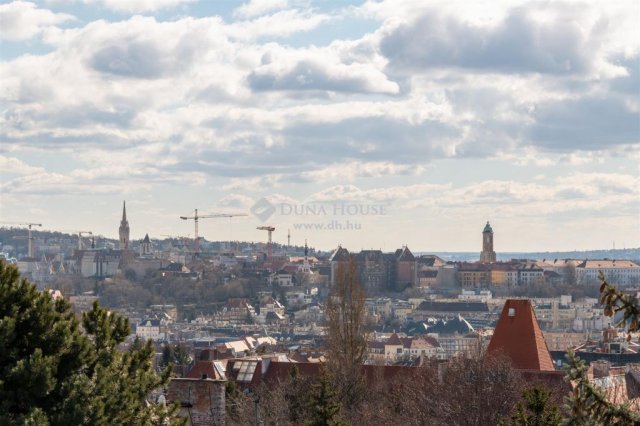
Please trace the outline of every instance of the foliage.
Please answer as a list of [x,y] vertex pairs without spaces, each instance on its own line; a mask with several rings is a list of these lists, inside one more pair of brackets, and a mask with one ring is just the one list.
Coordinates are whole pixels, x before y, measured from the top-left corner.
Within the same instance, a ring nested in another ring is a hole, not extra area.
[[[566,380],[572,383],[573,389],[571,393],[566,399],[566,408],[571,416],[565,423],[571,425],[604,424],[640,424],[640,417],[637,412],[632,411],[627,404],[615,404],[608,399],[603,390],[593,385],[589,380],[587,374],[589,366],[572,351],[568,351],[567,356],[567,371]],[[623,294],[614,286],[609,283],[601,271],[599,277],[602,283],[600,287],[600,301],[604,307],[604,314],[613,318],[617,313],[622,313],[622,317],[615,325],[623,327],[630,333],[639,330],[639,324],[640,306],[636,297]],[[631,338],[629,333],[627,339]]]
[[516,412],[512,417],[512,425],[521,426],[559,426],[562,422],[562,418],[558,406],[551,401],[551,392],[547,389],[536,386],[525,390],[522,395],[524,402],[519,402],[517,406]]
[[176,365],[187,366],[191,364],[193,360],[192,360],[188,349],[181,343],[177,343],[173,344],[168,344],[164,345],[162,355],[162,365],[167,366],[171,364]]
[[225,408],[227,419],[227,423],[231,425],[238,424],[238,425],[251,423],[251,416],[250,414],[253,410],[253,404],[249,397],[240,390],[235,381],[231,380],[228,380],[225,385]]
[[287,403],[288,417],[291,422],[295,424],[300,422],[304,418],[303,414],[304,414],[305,407],[309,402],[305,400],[307,396],[304,387],[305,383],[301,380],[298,368],[295,365],[291,370],[288,385],[285,392],[285,396]]
[[341,406],[338,394],[334,388],[331,377],[324,366],[321,370],[320,380],[312,385],[311,390],[311,394],[309,402],[309,415],[308,424],[311,426],[330,426],[343,424],[339,419]]
[[327,336],[330,368],[334,376],[334,381],[339,389],[341,400],[349,411],[358,404],[364,395],[364,387],[361,375],[361,369],[366,353],[366,345],[365,326],[366,322],[364,305],[365,293],[360,283],[355,260],[352,259],[347,267],[340,265],[337,269],[337,275],[336,282],[329,294],[326,307],[326,315],[328,322],[328,332]]
[[[630,333],[640,330],[640,305],[637,298],[633,295],[622,294],[616,287],[608,283],[602,272],[598,276],[602,283],[600,287],[600,294],[601,292],[600,302],[604,307],[604,315],[611,317],[615,317],[618,312],[622,312],[622,318],[614,325],[625,328]],[[631,335],[629,333],[626,340],[630,340]]]
[[151,391],[163,386],[169,378],[169,369],[158,377],[153,368],[154,349],[150,341],[141,348],[122,353],[117,348],[130,333],[128,319],[102,309],[95,303],[92,310],[84,314],[81,326],[68,303],[64,299],[53,300],[47,292],[40,292],[25,279],[20,279],[17,268],[0,262],[0,424],[103,425],[107,424],[124,425],[177,424],[181,422],[174,417],[177,407],[148,404],[146,400]]
[[611,402],[607,399],[602,389],[595,387],[589,380],[587,374],[589,366],[570,350],[567,354],[567,374],[565,379],[573,384],[573,389],[571,393],[566,399],[566,408],[570,416],[564,424],[571,425],[587,425],[596,424],[619,425],[638,424],[640,420],[638,414],[631,411],[627,405],[618,405]]

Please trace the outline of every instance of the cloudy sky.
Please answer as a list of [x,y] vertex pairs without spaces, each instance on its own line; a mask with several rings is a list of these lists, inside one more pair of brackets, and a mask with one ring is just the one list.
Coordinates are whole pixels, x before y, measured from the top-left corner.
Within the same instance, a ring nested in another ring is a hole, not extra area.
[[0,221],[41,221],[48,230],[89,230],[115,238],[123,199],[127,201],[132,237],[193,234],[193,223],[178,219],[196,208],[202,213],[247,212],[247,217],[201,220],[201,234],[211,240],[263,240],[266,236],[255,227],[266,223],[277,228],[273,239],[283,243],[290,228],[292,242],[328,249],[340,243],[350,249],[375,248],[390,250],[405,244],[414,250],[479,250],[484,222],[492,221],[497,251],[590,249],[640,246],[640,39],[638,2],[362,1],[259,0],[246,2],[191,0],[49,0],[0,2],[0,192]]

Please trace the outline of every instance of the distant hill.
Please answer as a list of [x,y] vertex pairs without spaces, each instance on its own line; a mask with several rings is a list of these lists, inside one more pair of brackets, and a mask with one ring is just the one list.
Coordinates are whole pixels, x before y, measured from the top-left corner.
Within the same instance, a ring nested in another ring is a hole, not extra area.
[[[574,251],[521,252],[497,252],[497,259],[503,261],[514,259],[600,259],[604,258],[615,259],[626,259],[635,261],[640,263],[640,248],[635,248],[608,250]],[[0,226],[0,245],[12,245],[20,251],[25,253],[27,244],[26,236],[28,230],[24,227],[10,227]],[[434,254],[448,261],[478,261],[480,252],[454,252],[432,251],[423,251],[414,253],[415,255],[428,254]],[[43,240],[56,239],[69,242],[73,245],[77,244],[77,235],[62,232],[33,230],[32,234],[34,238]],[[224,246],[228,246],[229,242],[202,240],[201,245],[210,246],[214,251],[218,251]],[[95,236],[97,246],[101,248],[106,242],[117,245],[117,239],[106,238],[102,236]],[[236,241],[232,245],[237,249],[253,247],[256,243]],[[333,250],[325,252],[310,247],[310,252],[314,255],[330,255]],[[289,248],[291,252],[302,252],[303,246],[293,246]],[[278,251],[286,247],[274,242],[274,250]],[[169,237],[162,240],[169,240]]]
[[[607,258],[612,259],[626,259],[640,261],[640,248],[630,248],[628,249],[602,250],[578,251],[560,251],[556,252],[552,251],[542,252],[497,252],[497,260],[504,261],[514,259],[599,259]],[[448,261],[477,261],[479,258],[479,252],[439,252],[425,252],[417,254],[435,254]]]

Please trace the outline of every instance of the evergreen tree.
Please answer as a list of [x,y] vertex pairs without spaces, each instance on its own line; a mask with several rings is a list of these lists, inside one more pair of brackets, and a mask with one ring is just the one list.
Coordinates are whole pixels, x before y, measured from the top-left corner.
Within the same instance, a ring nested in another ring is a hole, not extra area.
[[305,417],[305,410],[308,404],[308,391],[306,388],[307,381],[303,381],[300,377],[298,366],[294,366],[291,370],[285,392],[285,398],[287,402],[287,407],[289,415],[289,420],[294,424],[299,424],[301,420]]
[[312,386],[310,399],[309,403],[310,407],[310,414],[309,425],[314,426],[324,426],[343,425],[339,420],[339,415],[341,406],[338,397],[338,395],[334,388],[331,378],[325,368],[323,367],[321,371],[320,380]]
[[551,393],[546,389],[538,387],[534,387],[524,391],[523,394],[524,403],[519,401],[515,415],[512,418],[512,424],[519,426],[559,426],[562,422],[562,418],[560,414],[558,406],[554,404],[550,401]]
[[565,420],[565,424],[578,426],[598,424],[609,425],[635,425],[640,424],[640,416],[631,410],[628,404],[615,404],[609,401],[602,389],[595,386],[589,381],[587,374],[589,367],[585,362],[575,355],[574,351],[569,351],[566,356],[567,360],[567,373],[565,380],[574,384],[571,392],[566,398],[566,409],[570,416]]
[[95,302],[92,310],[83,315],[82,328],[68,302],[62,299],[53,300],[47,292],[39,292],[34,285],[20,278],[16,267],[0,262],[0,424],[75,425],[133,425],[174,424],[182,422],[174,417],[177,407],[166,407],[147,404],[146,399],[151,391],[165,385],[169,376],[169,369],[159,377],[153,369],[154,348],[150,341],[138,349],[122,353],[116,348],[131,333],[127,319],[103,309]]
[[[615,404],[608,399],[602,389],[597,387],[590,382],[587,373],[589,366],[572,351],[569,351],[566,356],[567,360],[567,373],[565,380],[572,383],[572,391],[566,398],[566,409],[570,416],[564,423],[570,425],[581,425],[602,424],[615,425],[640,424],[640,415],[630,409],[629,404]],[[602,283],[600,289],[600,302],[604,307],[604,312],[606,316],[614,317],[619,311],[623,316],[615,325],[626,329],[629,333],[640,331],[640,304],[635,296],[624,294],[606,280],[601,271],[599,277]],[[628,334],[628,341],[632,335]]]

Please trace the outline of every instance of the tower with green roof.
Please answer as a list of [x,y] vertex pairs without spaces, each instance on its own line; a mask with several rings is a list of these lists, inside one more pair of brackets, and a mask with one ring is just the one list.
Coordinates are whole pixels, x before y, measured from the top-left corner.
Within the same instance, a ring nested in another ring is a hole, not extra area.
[[482,233],[483,237],[483,246],[482,251],[480,254],[480,262],[485,263],[491,263],[496,262],[496,254],[493,248],[493,230],[488,220]]

